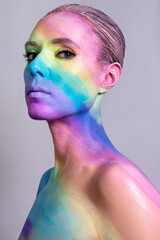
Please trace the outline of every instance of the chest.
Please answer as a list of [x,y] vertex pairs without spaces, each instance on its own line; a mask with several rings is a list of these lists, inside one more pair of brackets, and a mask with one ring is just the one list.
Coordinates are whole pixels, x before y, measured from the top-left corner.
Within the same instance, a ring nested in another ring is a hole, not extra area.
[[91,213],[91,205],[87,204],[83,197],[76,194],[76,198],[73,194],[68,194],[68,192],[63,189],[59,188],[49,189],[51,188],[47,188],[41,192],[37,198],[32,208],[26,221],[19,240],[41,240],[39,239],[48,240],[59,240],[61,239],[66,240],[70,240],[74,239],[79,240],[98,240],[98,236],[96,228],[96,222],[94,218]]

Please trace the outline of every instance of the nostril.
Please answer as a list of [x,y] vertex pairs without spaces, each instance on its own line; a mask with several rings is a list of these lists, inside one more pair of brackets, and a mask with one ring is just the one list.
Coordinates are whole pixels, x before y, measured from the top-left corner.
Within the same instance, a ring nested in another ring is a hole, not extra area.
[[37,75],[38,73],[40,76],[44,76],[43,75],[41,72],[37,71]]
[[43,77],[43,74],[41,72],[37,71],[36,72],[32,71],[30,73],[32,77],[36,76],[37,75],[41,75],[39,76]]

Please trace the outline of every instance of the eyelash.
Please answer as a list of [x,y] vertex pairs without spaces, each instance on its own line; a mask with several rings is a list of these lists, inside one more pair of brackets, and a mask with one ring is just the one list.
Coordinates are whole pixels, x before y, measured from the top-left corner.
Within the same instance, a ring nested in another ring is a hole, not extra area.
[[65,59],[63,58],[67,59],[71,59],[77,55],[73,52],[69,50],[61,50],[63,51],[59,51],[56,55],[57,58],[57,55],[63,53],[68,53],[72,55],[69,57],[64,58],[66,57],[62,58]]
[[23,54],[23,56],[25,59],[26,61],[27,59],[27,54]]
[[25,54],[23,54],[23,55],[26,61],[29,62],[33,61],[34,59],[30,61],[28,59],[30,55],[37,55],[33,58],[35,58],[38,54],[34,52],[29,52]]
[[[38,54],[38,53],[33,52],[29,52],[25,54],[23,54],[23,55],[26,61],[29,62],[33,61],[34,59]],[[69,50],[63,50],[61,51],[60,51],[55,55],[56,57],[60,54],[64,53],[68,53],[71,55],[68,57],[62,57],[62,59],[71,59],[77,55],[73,52]],[[34,55],[36,55],[33,59],[29,61],[29,56],[33,54]],[[60,56],[59,58],[61,58]]]

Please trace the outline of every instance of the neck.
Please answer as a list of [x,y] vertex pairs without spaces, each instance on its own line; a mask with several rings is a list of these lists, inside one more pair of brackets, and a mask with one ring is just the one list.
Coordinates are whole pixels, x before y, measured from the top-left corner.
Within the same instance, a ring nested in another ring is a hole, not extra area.
[[89,111],[77,113],[78,114],[71,115],[54,120],[48,122],[50,130],[52,135],[53,141],[55,148],[55,170],[60,171],[64,170],[67,166],[71,166],[95,164],[99,164],[105,162],[109,160],[119,153],[114,147],[107,136],[103,127],[101,119],[99,107],[100,103],[98,104],[93,105]]

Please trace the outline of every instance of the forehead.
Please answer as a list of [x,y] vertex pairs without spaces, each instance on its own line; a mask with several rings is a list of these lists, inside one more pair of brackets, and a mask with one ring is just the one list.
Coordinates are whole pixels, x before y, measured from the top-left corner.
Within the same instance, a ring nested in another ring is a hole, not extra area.
[[44,40],[46,39],[51,40],[55,38],[69,38],[83,49],[88,49],[88,51],[93,51],[94,49],[94,53],[98,53],[99,51],[100,43],[99,45],[99,40],[97,36],[94,32],[91,26],[86,22],[79,16],[78,15],[73,13],[63,12],[64,13],[59,13],[53,14],[51,13],[40,20],[36,26],[31,34],[30,39],[37,38],[37,40]]

